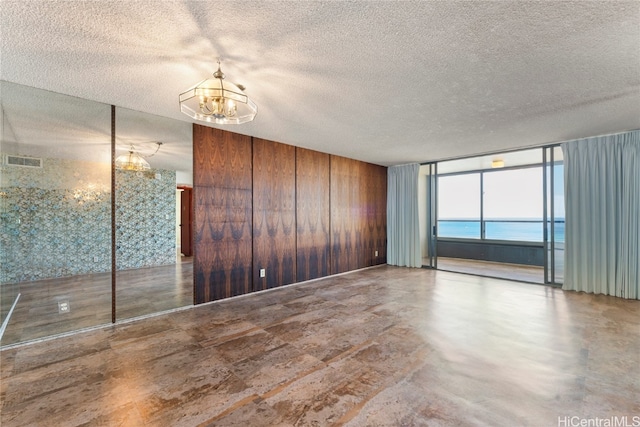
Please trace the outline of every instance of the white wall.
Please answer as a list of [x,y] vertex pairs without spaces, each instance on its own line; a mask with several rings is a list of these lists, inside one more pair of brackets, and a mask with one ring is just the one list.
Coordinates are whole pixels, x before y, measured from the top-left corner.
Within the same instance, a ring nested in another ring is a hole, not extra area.
[[176,170],[176,185],[192,186],[193,184],[193,175],[191,172],[187,172]]

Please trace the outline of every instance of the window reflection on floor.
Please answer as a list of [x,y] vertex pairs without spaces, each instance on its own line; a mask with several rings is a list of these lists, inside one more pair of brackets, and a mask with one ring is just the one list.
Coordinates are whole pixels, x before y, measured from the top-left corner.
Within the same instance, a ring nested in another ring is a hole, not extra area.
[[[544,281],[544,268],[541,266],[532,266],[484,261],[467,259],[438,257],[438,269],[477,275],[501,278],[542,284]],[[428,263],[428,260],[423,259],[423,264]]]

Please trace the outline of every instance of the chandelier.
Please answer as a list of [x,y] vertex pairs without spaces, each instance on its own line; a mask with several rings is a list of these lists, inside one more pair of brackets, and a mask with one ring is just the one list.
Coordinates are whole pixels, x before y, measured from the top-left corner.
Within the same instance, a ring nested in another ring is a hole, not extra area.
[[207,79],[179,95],[179,102],[183,113],[197,120],[218,124],[239,124],[248,122],[253,120],[257,113],[257,105],[245,95],[243,86],[223,81],[225,77],[220,68],[220,60],[218,60],[218,70],[213,74],[213,78]]
[[[135,149],[132,144],[127,154],[122,154],[115,159],[115,165],[116,169],[131,171],[147,171],[151,169],[150,165]],[[157,146],[156,151],[152,154],[145,157],[151,157],[157,153],[159,149],[163,142],[154,142]]]

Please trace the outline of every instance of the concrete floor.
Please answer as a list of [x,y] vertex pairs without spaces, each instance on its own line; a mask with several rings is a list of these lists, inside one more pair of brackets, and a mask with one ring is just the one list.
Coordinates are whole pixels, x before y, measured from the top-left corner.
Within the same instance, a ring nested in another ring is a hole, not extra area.
[[205,305],[170,314],[1,351],[0,423],[3,427],[43,425],[68,426],[101,425],[140,426],[336,426],[559,426],[559,421],[575,417],[582,419],[640,416],[640,302],[441,271],[383,266]]

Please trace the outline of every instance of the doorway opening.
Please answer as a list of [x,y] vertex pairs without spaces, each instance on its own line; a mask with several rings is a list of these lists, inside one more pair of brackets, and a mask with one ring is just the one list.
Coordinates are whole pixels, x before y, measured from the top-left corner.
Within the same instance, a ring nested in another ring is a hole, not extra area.
[[177,195],[176,199],[177,203],[177,211],[176,215],[177,223],[177,239],[178,255],[181,255],[185,257],[193,257],[193,244],[192,239],[193,233],[193,187],[179,185],[177,188]]

